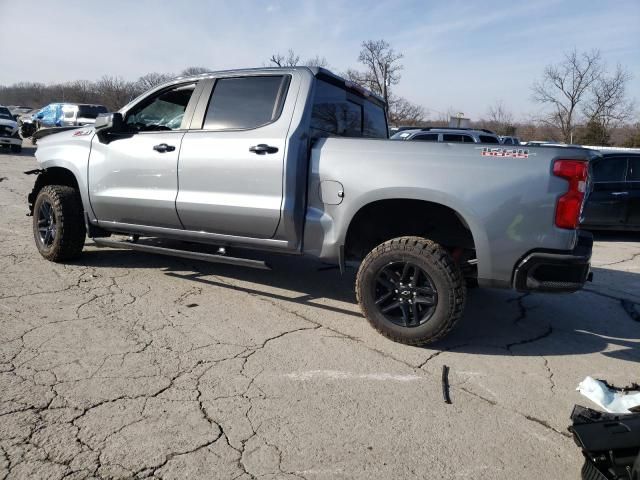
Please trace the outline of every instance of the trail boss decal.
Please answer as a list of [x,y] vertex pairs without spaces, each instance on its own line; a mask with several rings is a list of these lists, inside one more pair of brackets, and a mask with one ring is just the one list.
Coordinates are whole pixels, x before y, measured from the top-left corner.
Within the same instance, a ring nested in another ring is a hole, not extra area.
[[520,148],[504,148],[482,147],[480,150],[481,156],[500,157],[527,158],[529,157],[529,150]]

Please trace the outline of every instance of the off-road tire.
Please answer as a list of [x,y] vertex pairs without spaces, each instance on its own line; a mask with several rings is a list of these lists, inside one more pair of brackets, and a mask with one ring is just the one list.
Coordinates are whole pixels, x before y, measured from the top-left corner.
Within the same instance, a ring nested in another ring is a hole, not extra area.
[[11,152],[14,153],[21,153],[22,149],[22,146],[20,145],[11,145]]
[[[397,238],[384,242],[369,253],[361,264],[356,277],[356,296],[362,312],[369,322],[377,331],[394,341],[411,345],[419,345],[436,342],[448,334],[463,314],[466,297],[466,286],[459,267],[444,248],[435,242],[421,237],[410,236]],[[405,327],[392,322],[385,316],[375,302],[376,279],[383,268],[388,265],[403,261],[417,266],[429,275],[437,296],[437,301],[434,311],[426,322],[417,326]]]
[[[38,194],[34,203],[33,222],[33,229],[34,239],[39,252],[45,259],[55,262],[62,262],[76,258],[81,254],[86,236],[86,231],[83,216],[82,202],[78,191],[72,187],[59,185],[47,185],[42,188]],[[41,208],[46,201],[52,207],[55,227],[55,236],[49,245],[45,244],[41,236],[39,221]]]

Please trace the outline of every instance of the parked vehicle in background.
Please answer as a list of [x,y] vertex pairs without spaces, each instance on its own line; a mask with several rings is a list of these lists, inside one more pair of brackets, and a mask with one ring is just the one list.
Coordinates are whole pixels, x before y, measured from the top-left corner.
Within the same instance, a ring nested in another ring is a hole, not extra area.
[[19,153],[22,148],[22,140],[19,135],[18,126],[13,115],[7,107],[0,106],[0,146],[4,148],[10,148],[12,152]]
[[603,152],[602,156],[592,161],[593,183],[593,188],[584,209],[582,223],[583,228],[593,230],[621,230],[640,231],[640,151],[634,152]]
[[51,103],[34,114],[38,127],[81,126],[93,124],[98,115],[108,112],[107,108],[101,105],[85,104],[59,103]]
[[13,115],[17,118],[27,113],[33,112],[34,109],[32,107],[22,106],[8,106],[7,108],[10,110]]
[[499,138],[493,131],[482,129],[426,127],[425,128],[407,129],[399,132],[390,137],[393,140],[412,140],[430,142],[459,143],[475,143],[500,144]]
[[88,104],[64,103],[51,103],[32,114],[30,122],[25,119],[21,122],[21,131],[23,138],[31,136],[38,130],[42,128],[48,128],[68,126],[81,126],[93,124],[98,115],[107,113],[108,109],[104,105]]
[[[355,287],[358,304],[372,326],[391,339],[413,345],[442,339],[463,315],[467,281],[483,286],[561,292],[578,291],[590,277],[591,235],[577,229],[588,179],[588,160],[597,154],[587,149],[550,147],[526,150],[524,161],[515,149],[494,148],[503,154],[486,161],[487,147],[472,145],[387,140],[388,130],[383,99],[321,68],[293,67],[216,72],[174,80],[152,89],[115,113],[99,117],[94,125],[41,137],[37,148],[38,176],[28,199],[36,248],[45,259],[63,263],[81,254],[87,233],[100,246],[129,249],[221,263],[268,268],[264,261],[200,252],[194,244],[305,255],[337,265],[342,272],[348,264],[358,267]],[[420,134],[485,136],[498,143],[497,137],[483,131],[440,129]],[[185,241],[180,248],[142,240],[138,236]],[[131,235],[131,242],[105,239],[113,233]]]
[[518,137],[510,136],[500,136],[499,139],[501,144],[506,145],[521,145],[520,141]]
[[20,137],[24,139],[31,137],[36,130],[36,124],[34,119],[34,115],[37,110],[33,110],[17,117],[17,121],[19,132]]

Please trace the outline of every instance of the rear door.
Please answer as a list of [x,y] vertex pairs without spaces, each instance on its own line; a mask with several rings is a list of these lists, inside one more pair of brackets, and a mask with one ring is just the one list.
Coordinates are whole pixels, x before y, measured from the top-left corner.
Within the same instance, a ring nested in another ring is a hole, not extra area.
[[635,228],[640,228],[640,155],[633,155],[628,158],[629,168],[627,178],[627,185],[629,193],[627,220],[628,226]]
[[220,77],[212,80],[208,90],[204,90],[189,131],[184,135],[179,161],[179,188],[176,204],[177,211],[185,229],[213,233],[266,239],[273,237],[280,221],[283,195],[283,176],[288,134],[296,98],[297,84],[293,73],[261,73],[250,75]]
[[629,195],[628,185],[626,181],[627,167],[627,156],[605,156],[594,161],[593,167],[593,189],[589,197],[583,213],[585,225],[608,227],[606,228],[622,227],[626,221]]

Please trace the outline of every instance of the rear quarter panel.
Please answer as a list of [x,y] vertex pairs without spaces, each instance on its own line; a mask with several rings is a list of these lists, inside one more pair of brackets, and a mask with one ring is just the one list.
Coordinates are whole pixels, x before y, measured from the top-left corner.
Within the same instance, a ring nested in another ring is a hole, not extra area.
[[[473,145],[400,141],[331,138],[319,141],[312,150],[307,218],[304,243],[306,253],[332,260],[338,258],[339,247],[344,244],[350,221],[361,208],[371,202],[384,199],[400,198],[424,200],[444,205],[456,211],[471,230],[476,247],[479,283],[484,286],[510,286],[514,265],[527,252],[534,249],[569,250],[577,241],[577,232],[554,227],[556,199],[567,190],[567,182],[552,175],[553,161],[557,158],[588,158],[589,152],[583,149],[543,147],[529,148],[527,158],[482,156],[482,149],[499,145]],[[322,180],[339,181],[344,187],[344,200],[338,205],[327,205],[322,202],[318,193]]]

